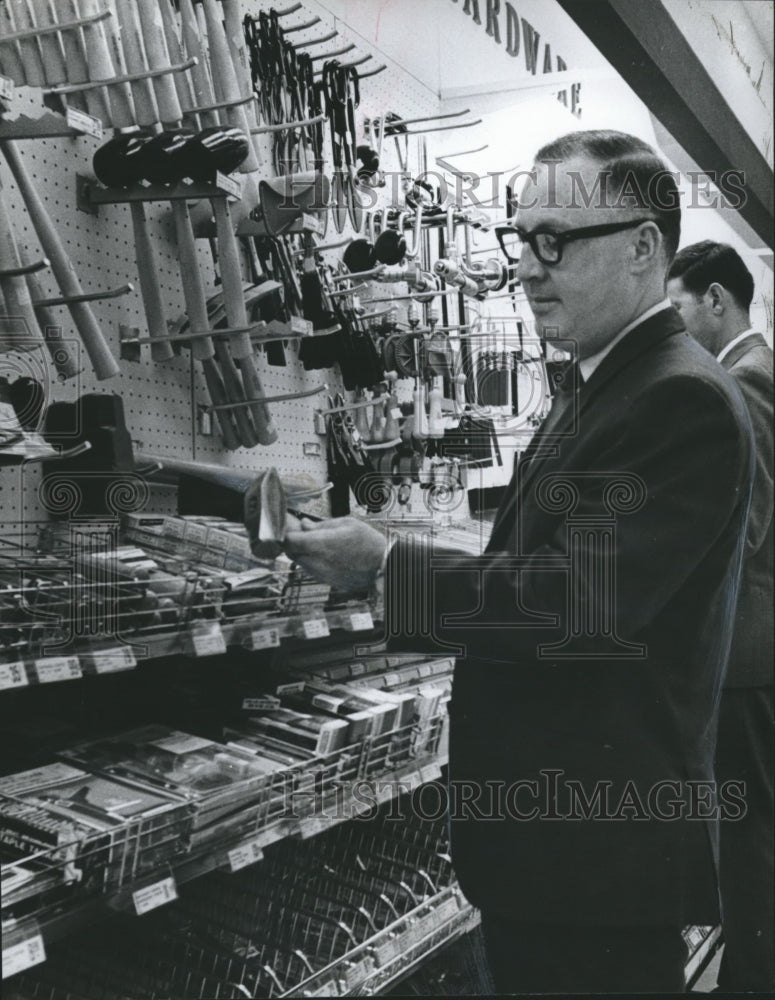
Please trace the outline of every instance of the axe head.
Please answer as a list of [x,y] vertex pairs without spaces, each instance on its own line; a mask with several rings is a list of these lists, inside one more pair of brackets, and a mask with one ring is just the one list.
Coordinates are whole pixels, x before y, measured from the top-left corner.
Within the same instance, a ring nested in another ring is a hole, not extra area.
[[320,172],[303,172],[260,181],[259,191],[261,218],[269,234],[275,236],[285,234],[305,215],[311,216],[317,220],[319,235],[324,235],[329,197],[329,180]]
[[243,520],[249,532],[251,551],[255,557],[265,559],[274,558],[281,553],[285,532],[287,501],[285,492],[277,470],[273,467],[257,477],[250,485],[244,495],[244,505]]

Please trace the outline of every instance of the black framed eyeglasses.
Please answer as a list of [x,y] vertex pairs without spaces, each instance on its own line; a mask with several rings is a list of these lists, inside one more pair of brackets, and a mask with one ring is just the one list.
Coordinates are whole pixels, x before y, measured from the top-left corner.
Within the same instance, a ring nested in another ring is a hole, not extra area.
[[658,219],[643,218],[626,222],[604,224],[560,231],[539,227],[529,233],[518,226],[497,227],[495,232],[501,248],[504,254],[511,263],[519,262],[522,247],[525,243],[529,244],[533,253],[540,262],[546,265],[558,264],[561,260],[565,244],[576,240],[601,237],[634,228],[645,222],[654,222],[659,225]]

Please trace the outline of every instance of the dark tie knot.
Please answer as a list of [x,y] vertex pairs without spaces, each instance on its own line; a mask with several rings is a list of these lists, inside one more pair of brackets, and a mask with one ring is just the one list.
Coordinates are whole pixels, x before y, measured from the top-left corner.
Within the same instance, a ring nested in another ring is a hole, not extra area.
[[571,359],[557,366],[553,374],[554,391],[554,395],[571,395],[576,392],[580,385],[580,380],[581,376],[577,359]]

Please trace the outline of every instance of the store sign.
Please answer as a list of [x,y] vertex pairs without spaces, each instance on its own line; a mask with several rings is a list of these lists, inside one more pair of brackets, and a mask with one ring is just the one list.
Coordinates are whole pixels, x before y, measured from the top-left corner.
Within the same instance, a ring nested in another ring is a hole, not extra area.
[[[513,4],[506,0],[451,0],[458,6],[462,1],[462,12],[470,16],[475,24],[483,26],[486,33],[499,45],[505,45],[505,52],[514,59],[522,56],[527,71],[535,76],[540,68],[543,74],[566,71],[568,67],[564,59],[557,55],[553,56],[550,42],[542,39],[540,34],[526,18],[521,16]],[[580,94],[581,83],[573,83],[568,88],[560,90],[557,95],[559,101],[578,117],[581,117]],[[481,17],[484,10],[484,21]]]

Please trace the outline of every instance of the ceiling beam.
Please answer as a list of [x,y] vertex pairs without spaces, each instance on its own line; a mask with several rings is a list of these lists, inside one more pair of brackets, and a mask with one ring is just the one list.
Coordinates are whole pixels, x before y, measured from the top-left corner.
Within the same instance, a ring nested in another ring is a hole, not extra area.
[[659,0],[558,0],[560,5],[578,25],[673,137],[705,173],[715,172],[717,178],[728,171],[743,171],[745,198],[738,211],[764,243],[772,249],[775,218],[773,207],[773,171],[718,89],[696,53]]

